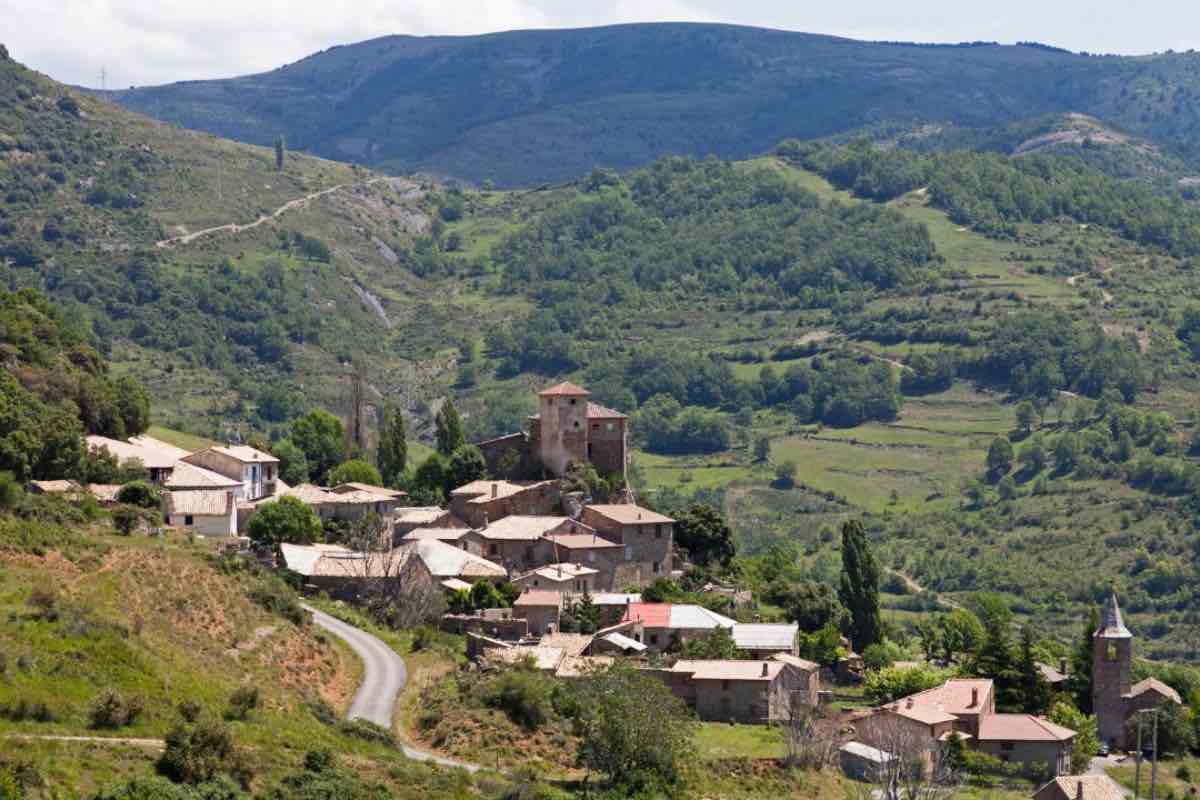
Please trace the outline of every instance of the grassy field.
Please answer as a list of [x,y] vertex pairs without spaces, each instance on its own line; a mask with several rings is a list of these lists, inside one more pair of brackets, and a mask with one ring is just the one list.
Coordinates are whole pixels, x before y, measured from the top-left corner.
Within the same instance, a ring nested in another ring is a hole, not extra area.
[[702,722],[697,725],[694,737],[698,757],[704,760],[715,760],[737,758],[751,759],[770,758],[781,758],[786,756],[786,747],[781,728],[773,726],[729,724],[725,723]]
[[179,431],[158,425],[152,425],[147,431],[147,435],[184,449],[194,451],[206,448],[215,444],[213,440],[200,436]]
[[[1188,758],[1186,759],[1162,761],[1158,766],[1157,779],[1158,783],[1157,790],[1160,797],[1186,798],[1195,796],[1200,790],[1200,758]],[[1108,769],[1108,774],[1131,791],[1135,784],[1136,764],[1131,763]],[[1141,791],[1145,797],[1149,795],[1151,764],[1147,760],[1141,766]]]
[[643,476],[647,488],[654,489],[671,487],[687,491],[724,486],[736,481],[750,478],[755,472],[745,461],[744,454],[728,452],[709,457],[691,456],[668,456],[635,451],[633,455],[633,463]]

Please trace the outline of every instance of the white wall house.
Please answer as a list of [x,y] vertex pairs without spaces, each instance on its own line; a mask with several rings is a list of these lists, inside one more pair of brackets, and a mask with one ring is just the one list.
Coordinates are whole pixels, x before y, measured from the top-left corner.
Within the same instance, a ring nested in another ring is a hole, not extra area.
[[191,530],[199,535],[215,537],[228,537],[237,535],[237,523],[235,490],[223,490],[182,491],[168,492],[164,498],[164,516],[168,525]]
[[254,501],[274,494],[279,468],[279,460],[271,455],[245,445],[212,446],[187,456],[182,461],[210,470],[242,484],[239,499]]

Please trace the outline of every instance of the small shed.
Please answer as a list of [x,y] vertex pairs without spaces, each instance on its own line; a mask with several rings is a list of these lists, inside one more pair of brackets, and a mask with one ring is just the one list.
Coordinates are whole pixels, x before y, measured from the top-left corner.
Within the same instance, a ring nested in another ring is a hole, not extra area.
[[885,751],[856,741],[851,741],[842,745],[839,749],[839,758],[840,766],[844,774],[854,780],[867,781],[873,781],[879,773],[891,760],[893,756]]

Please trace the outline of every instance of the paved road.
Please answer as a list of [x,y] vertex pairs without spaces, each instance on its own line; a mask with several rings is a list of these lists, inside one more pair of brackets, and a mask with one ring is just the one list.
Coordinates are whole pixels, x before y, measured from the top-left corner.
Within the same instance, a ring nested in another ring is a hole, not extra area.
[[[1112,767],[1133,764],[1132,759],[1111,755],[1106,757],[1102,756],[1097,756],[1092,759],[1086,774],[1093,775],[1107,775],[1107,768]],[[1121,785],[1121,791],[1125,797],[1133,797],[1133,791]],[[1148,769],[1143,769],[1143,787],[1148,789]],[[1148,764],[1143,766],[1148,767]]]
[[[363,719],[392,730],[395,707],[399,694],[407,681],[407,670],[404,662],[399,655],[381,640],[370,634],[309,606],[303,606],[311,613],[316,624],[346,642],[364,662],[363,682],[354,698],[347,715],[348,719]],[[401,743],[400,748],[407,757],[420,761],[427,761],[450,767],[462,768],[474,773],[480,766],[450,759]]]

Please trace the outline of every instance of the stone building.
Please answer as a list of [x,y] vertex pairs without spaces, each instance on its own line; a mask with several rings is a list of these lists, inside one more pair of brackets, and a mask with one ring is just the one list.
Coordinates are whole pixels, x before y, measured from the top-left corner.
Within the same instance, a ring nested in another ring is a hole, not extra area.
[[515,578],[513,582],[531,589],[545,589],[565,593],[589,593],[595,589],[595,580],[599,570],[580,564],[572,563],[555,563],[537,568],[525,575]]
[[240,499],[251,501],[274,495],[280,460],[269,454],[245,445],[212,446],[186,456],[181,461],[210,470],[242,484]]
[[625,574],[621,578],[630,584],[645,585],[670,574],[672,567],[674,519],[633,504],[593,504],[582,509],[581,521],[597,531],[602,538],[621,543],[625,548]]
[[1182,700],[1175,690],[1151,677],[1135,684],[1132,680],[1132,634],[1125,625],[1115,593],[1109,597],[1103,608],[1100,626],[1093,635],[1092,688],[1093,710],[1097,718],[1099,738],[1115,748],[1126,749],[1132,744],[1126,741],[1126,723],[1131,714],[1167,703],[1181,704]]
[[559,506],[560,489],[558,481],[520,482],[501,480],[477,480],[453,490],[450,497],[450,512],[454,517],[475,528],[483,528],[506,517],[514,515],[536,516],[549,515]]
[[541,636],[558,631],[563,602],[563,595],[557,591],[526,589],[513,604],[513,615],[527,620],[530,635]]
[[786,719],[791,707],[792,691],[799,691],[802,678],[793,667],[779,660],[754,661],[746,660],[679,660],[665,676],[673,693],[695,711],[700,720],[764,724]]
[[478,443],[491,472],[503,474],[516,473],[541,473],[561,477],[571,464],[592,464],[601,475],[624,475],[628,457],[627,436],[627,416],[618,411],[590,402],[590,392],[570,382],[563,382],[539,393],[539,413],[529,417],[529,433],[516,433]]
[[233,489],[214,489],[214,490],[166,492],[163,499],[164,519],[169,526],[189,529],[199,535],[214,537],[228,537],[237,535],[237,519],[235,493]]

